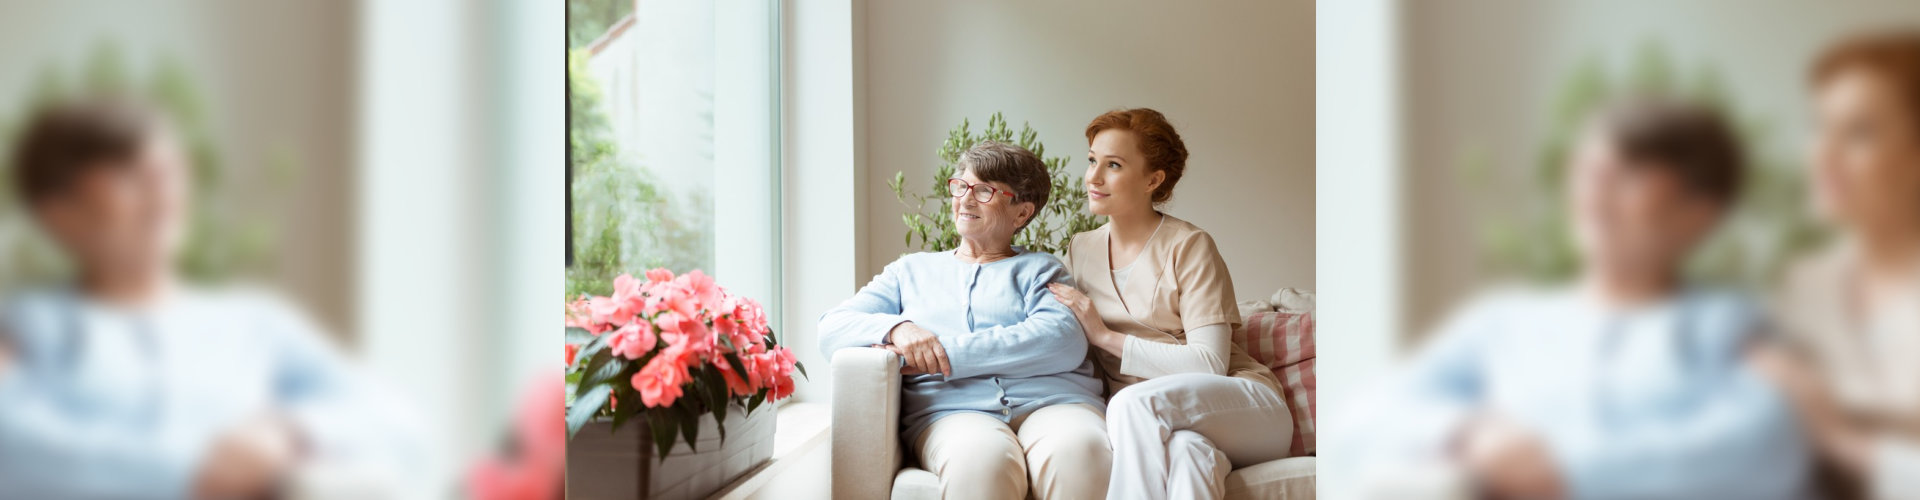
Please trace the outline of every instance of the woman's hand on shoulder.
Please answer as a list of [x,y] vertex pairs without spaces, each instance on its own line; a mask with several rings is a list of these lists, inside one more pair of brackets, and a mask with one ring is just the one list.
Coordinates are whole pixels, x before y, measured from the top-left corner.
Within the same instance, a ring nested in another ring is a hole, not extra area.
[[1048,283],[1048,288],[1051,294],[1068,309],[1080,323],[1084,329],[1091,333],[1097,328],[1104,329],[1104,324],[1093,307],[1089,298],[1083,293],[1071,286],[1060,283]]
[[1747,367],[1781,392],[1796,414],[1801,424],[1825,454],[1836,461],[1841,467],[1858,474],[1864,474],[1872,469],[1873,442],[1867,432],[1855,426],[1839,403],[1829,391],[1823,377],[1805,361],[1783,346],[1767,343],[1761,343],[1749,349],[1745,359]]
[[1115,355],[1120,355],[1121,334],[1113,331],[1107,327],[1087,296],[1072,286],[1059,283],[1049,283],[1048,288],[1055,298],[1069,309],[1081,326],[1090,344]]

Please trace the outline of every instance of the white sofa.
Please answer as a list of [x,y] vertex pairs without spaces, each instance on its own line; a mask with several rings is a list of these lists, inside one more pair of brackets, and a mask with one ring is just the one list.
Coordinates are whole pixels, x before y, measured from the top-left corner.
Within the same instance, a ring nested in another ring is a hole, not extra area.
[[[897,437],[899,432],[901,379],[898,358],[889,351],[875,348],[850,348],[837,351],[831,361],[833,391],[831,439],[832,497],[836,499],[940,499],[939,479],[932,473],[916,467],[905,454]],[[1314,499],[1316,485],[1315,458],[1308,456],[1282,459],[1235,469],[1228,477],[1227,497],[1233,499]]]

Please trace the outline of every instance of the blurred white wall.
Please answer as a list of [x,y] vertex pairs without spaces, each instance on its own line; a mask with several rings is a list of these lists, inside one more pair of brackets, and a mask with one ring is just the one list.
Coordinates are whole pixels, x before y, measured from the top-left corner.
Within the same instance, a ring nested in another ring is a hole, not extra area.
[[[38,79],[55,70],[72,83],[98,48],[110,43],[124,56],[133,83],[145,83],[163,58],[178,62],[199,90],[213,138],[234,181],[253,195],[241,197],[246,208],[268,219],[276,229],[279,268],[265,279],[297,300],[331,330],[351,341],[347,329],[355,324],[353,251],[358,234],[349,204],[357,177],[353,165],[355,106],[356,2],[249,2],[73,0],[57,2],[9,2],[0,12],[0,118],[12,120],[23,115]],[[292,183],[279,187],[268,185],[267,165],[284,159],[297,169]]]
[[1085,125],[1100,113],[1121,107],[1151,107],[1168,114],[1192,153],[1168,211],[1211,232],[1231,270],[1241,300],[1265,298],[1281,287],[1315,288],[1314,5],[1304,0],[1249,2],[1214,0],[1188,2],[1090,1],[868,2],[865,8],[866,119],[864,190],[867,257],[860,263],[861,283],[904,252],[901,207],[886,182],[904,170],[910,187],[924,186],[940,162],[934,154],[951,127],[968,117],[978,130],[994,111],[1003,111],[1016,132],[1023,121],[1035,127],[1050,156],[1065,156],[1075,177],[1085,170]]
[[1409,328],[1421,333],[1486,279],[1475,261],[1478,225],[1469,204],[1490,201],[1497,210],[1502,199],[1476,200],[1459,175],[1462,162],[1483,157],[1508,173],[1531,166],[1548,127],[1551,101],[1563,80],[1586,57],[1600,57],[1615,72],[1623,71],[1636,52],[1650,40],[1664,45],[1687,79],[1703,65],[1716,69],[1740,110],[1771,125],[1772,143],[1761,145],[1800,165],[1808,117],[1804,92],[1806,65],[1828,42],[1856,30],[1920,21],[1920,10],[1905,2],[1857,1],[1806,2],[1717,0],[1685,2],[1624,1],[1520,2],[1496,0],[1453,0],[1445,2],[1403,1],[1401,49],[1405,57],[1400,82],[1405,154],[1403,158],[1405,293]]
[[781,244],[783,340],[793,347],[798,360],[809,368],[813,378],[799,379],[795,400],[825,403],[831,400],[829,360],[819,352],[815,330],[820,315],[840,303],[874,274],[859,269],[865,258],[867,229],[861,216],[870,204],[862,195],[867,167],[865,148],[865,26],[862,20],[866,0],[787,0],[782,5],[783,75],[782,101]]
[[563,10],[557,5],[481,0],[369,1],[361,3],[357,130],[361,144],[356,154],[359,176],[356,205],[363,236],[356,248],[362,358],[419,406],[435,435],[430,437],[443,460],[423,482],[441,488],[453,487],[463,465],[497,446],[518,398],[538,376],[558,377],[562,353],[557,323],[563,296],[565,51]]
[[[1390,366],[1396,345],[1394,333],[1400,329],[1402,307],[1398,291],[1405,273],[1399,266],[1401,201],[1396,173],[1401,152],[1396,145],[1396,79],[1401,77],[1397,40],[1398,9],[1393,0],[1344,0],[1320,4],[1316,34],[1316,140],[1321,174],[1317,179],[1318,244],[1323,250],[1315,260],[1320,275],[1332,277],[1318,291],[1339,300],[1320,301],[1316,310],[1318,331],[1339,333],[1318,336],[1317,408],[1333,408],[1320,415],[1337,415],[1346,395],[1356,393],[1370,378]],[[1339,487],[1355,484],[1353,472],[1322,466],[1319,470],[1322,497],[1351,499],[1355,494]],[[1318,419],[1319,442],[1339,442],[1342,433],[1371,431],[1349,426],[1340,418]],[[1335,457],[1343,450],[1321,446],[1320,457]]]

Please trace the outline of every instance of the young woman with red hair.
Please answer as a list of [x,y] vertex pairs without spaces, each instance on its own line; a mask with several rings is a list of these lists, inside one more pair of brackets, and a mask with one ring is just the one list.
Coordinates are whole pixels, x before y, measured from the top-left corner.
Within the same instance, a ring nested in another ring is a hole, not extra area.
[[1113,458],[1107,498],[1222,498],[1227,474],[1236,465],[1256,464],[1287,456],[1293,423],[1275,376],[1232,341],[1232,329],[1241,323],[1229,272],[1211,237],[1197,226],[1159,211],[1184,173],[1188,152],[1178,133],[1159,111],[1141,108],[1109,112],[1094,119],[1085,132],[1090,143],[1085,178],[1090,212],[1110,218],[1105,226],[1075,236],[1069,246],[1069,266],[1080,288],[1054,284],[1053,293],[1072,310],[1084,328],[1110,397],[1106,418]]
[[1810,159],[1814,207],[1817,215],[1838,230],[1838,243],[1790,269],[1779,297],[1779,321],[1787,349],[1760,351],[1777,380],[1795,397],[1801,420],[1826,458],[1823,479],[1831,498],[1920,498],[1920,366],[1911,356],[1920,344],[1920,234],[1920,29],[1858,35],[1832,46],[1811,66],[1810,77],[1815,123]]

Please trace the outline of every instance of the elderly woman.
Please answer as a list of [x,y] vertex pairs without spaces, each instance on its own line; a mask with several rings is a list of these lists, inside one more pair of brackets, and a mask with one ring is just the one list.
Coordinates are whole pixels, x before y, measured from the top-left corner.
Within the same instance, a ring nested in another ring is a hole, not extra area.
[[1110,464],[1102,413],[1101,382],[1095,377],[1085,337],[1073,314],[1049,293],[1048,284],[1068,282],[1067,268],[1054,256],[1013,247],[1013,237],[1035,217],[1049,198],[1050,180],[1040,157],[1015,146],[986,141],[963,153],[957,177],[949,180],[952,216],[961,239],[958,249],[907,255],[890,264],[854,296],[822,316],[818,328],[824,353],[851,347],[883,347],[899,354],[903,364],[902,437],[925,468],[939,476],[944,498],[1025,498],[1030,483],[1036,498],[1103,498]]

